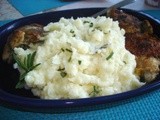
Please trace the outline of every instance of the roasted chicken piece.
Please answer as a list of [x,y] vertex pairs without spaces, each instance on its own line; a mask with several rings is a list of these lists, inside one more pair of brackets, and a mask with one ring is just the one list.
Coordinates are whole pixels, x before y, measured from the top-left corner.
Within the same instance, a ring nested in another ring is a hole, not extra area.
[[159,39],[154,36],[155,35],[145,33],[141,33],[135,32],[137,33],[132,34],[134,33],[126,33],[126,36],[125,34],[126,40],[125,45],[126,47],[130,52],[138,57],[142,56],[151,57],[160,58],[160,40],[157,40]]
[[5,45],[3,52],[2,58],[3,60],[9,62],[7,63],[11,63],[12,59],[12,52],[15,47],[22,47],[24,48],[29,47],[30,42],[31,43],[35,44],[36,43],[41,42],[40,38],[43,34],[43,26],[38,24],[30,24],[32,25],[27,25],[15,30],[8,38],[7,43]]
[[120,10],[115,9],[111,9],[107,14],[107,16],[111,17],[112,19],[116,21],[116,20],[119,21],[119,25],[122,29],[123,27],[127,33],[131,33],[140,32],[141,30],[139,26],[141,25],[141,21],[137,18],[133,16],[129,15],[128,15],[122,11]]
[[146,57],[142,56],[140,57],[136,57],[137,65],[135,72],[135,73],[145,80],[147,82],[148,82],[152,81],[155,77],[156,76],[159,74],[159,69],[160,61],[157,59],[153,57]]
[[153,29],[149,21],[147,20],[141,21],[137,18],[122,11],[122,10],[113,9],[109,11],[108,16],[112,18],[114,19],[112,20],[118,20],[119,22],[120,27],[124,29],[126,33],[125,34],[126,39],[125,43],[126,47],[130,52],[136,56],[136,60],[137,64],[136,69],[136,74],[145,79],[146,82],[149,82],[155,79],[155,78],[160,72],[160,67],[159,69],[160,63],[160,38],[156,37],[153,33]]
[[137,32],[142,33],[146,33],[153,34],[153,29],[149,21],[147,20],[141,21],[136,17],[125,13],[121,10],[115,9],[111,9],[107,14],[107,16],[111,17],[111,19],[112,17],[114,21],[115,20],[119,21],[119,26],[124,29],[125,29],[126,33],[126,34],[131,33],[135,33]]

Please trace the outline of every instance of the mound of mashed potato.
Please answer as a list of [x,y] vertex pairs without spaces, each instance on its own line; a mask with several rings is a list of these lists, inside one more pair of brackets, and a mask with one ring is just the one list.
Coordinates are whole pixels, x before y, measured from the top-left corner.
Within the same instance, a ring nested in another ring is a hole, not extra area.
[[30,45],[30,49],[25,50],[21,48],[15,48],[14,51],[17,55],[23,59],[27,54],[32,53],[36,50],[36,54],[34,64],[40,63],[40,65],[28,73],[25,77],[26,87],[32,90],[33,94],[43,99],[65,99],[80,98],[84,98],[109,95],[123,92],[131,90],[139,87],[145,84],[140,82],[138,77],[134,73],[136,65],[135,56],[125,49],[125,36],[124,38],[125,31],[119,27],[118,21],[113,21],[111,18],[101,17],[94,18],[90,17],[84,17],[86,18],[69,19],[61,18],[59,22],[51,23],[44,27],[45,35],[40,39],[45,40],[43,44],[38,46]]

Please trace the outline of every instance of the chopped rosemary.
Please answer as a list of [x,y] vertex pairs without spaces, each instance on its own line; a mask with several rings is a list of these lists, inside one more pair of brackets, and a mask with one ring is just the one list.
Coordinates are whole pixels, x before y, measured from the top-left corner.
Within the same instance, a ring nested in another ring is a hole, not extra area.
[[82,61],[80,60],[78,60],[78,64],[81,65]]
[[68,60],[68,62],[70,62],[72,58],[71,55]]
[[62,68],[58,67],[60,68],[56,71],[60,71],[61,78],[62,76],[63,78],[68,74],[64,71],[65,69],[66,68]]
[[108,60],[113,56],[114,52],[112,51],[108,57],[105,59]]
[[72,32],[72,37],[75,37],[76,36],[75,31],[71,29],[70,32],[71,34]]
[[72,50],[66,48],[66,52],[67,51],[72,53]]
[[101,49],[103,49],[107,48],[108,44],[104,44],[104,45],[99,48]]
[[84,21],[83,23],[85,24],[86,23],[91,23],[88,21]]
[[89,21],[85,21],[83,22],[84,24],[89,23],[89,27],[93,27],[93,23]]
[[65,51],[62,47],[61,49],[63,53]]
[[93,89],[93,91],[89,94],[93,97],[94,97],[98,95],[101,91],[99,87],[100,86],[95,86],[94,84]]
[[71,28],[70,33],[74,33],[74,29],[73,31]]
[[96,30],[94,29],[91,31],[94,32]]
[[103,31],[100,29],[102,28],[98,26],[96,27],[94,28],[101,31]]
[[127,64],[126,61],[123,61],[124,64]]
[[64,78],[67,74],[66,72],[62,71],[61,71],[60,75]]
[[[65,49],[61,48],[62,52],[65,52],[65,50],[70,53],[72,53],[72,50],[71,50],[67,48]],[[68,60],[68,62],[70,62],[72,58],[72,55],[71,55]]]
[[93,23],[91,22],[89,26],[89,27],[93,27]]
[[94,32],[96,30],[102,31],[101,27],[98,26],[96,27],[91,31]]
[[66,68],[62,68],[58,67],[60,68],[56,71],[64,71],[65,69]]
[[76,34],[73,34],[72,37],[76,37]]
[[25,82],[24,77],[25,79],[25,77],[28,73],[29,72],[36,68],[36,67],[40,65],[40,63],[35,65],[34,64],[34,60],[36,53],[36,52],[31,53],[33,54],[28,54],[24,59],[22,62],[18,57],[17,57],[15,53],[13,53],[13,57],[16,62],[20,68],[24,70],[24,72],[20,74],[19,80],[17,84],[16,83],[16,88],[22,88],[24,86]]

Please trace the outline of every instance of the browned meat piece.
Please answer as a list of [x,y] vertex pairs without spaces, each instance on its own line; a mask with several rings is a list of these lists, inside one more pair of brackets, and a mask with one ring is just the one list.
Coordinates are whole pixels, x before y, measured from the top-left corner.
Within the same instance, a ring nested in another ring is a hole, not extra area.
[[7,42],[4,48],[2,58],[3,60],[8,62],[9,64],[12,60],[12,50],[16,47],[29,47],[27,46],[31,43],[35,44],[34,43],[40,42],[40,37],[42,36],[43,32],[43,26],[38,24],[30,24],[32,25],[27,25],[20,28],[14,31],[13,32],[8,38]]
[[159,60],[153,57],[146,57],[142,56],[140,57],[136,57],[137,64],[135,72],[137,72],[135,73],[141,77],[145,78],[145,81],[149,82],[155,78],[159,72],[159,68],[160,62]]
[[141,24],[141,31],[142,33],[146,33],[153,34],[153,28],[148,20],[144,20]]
[[157,38],[152,35],[148,34],[137,33],[131,34],[133,33],[129,33],[125,35],[126,37],[126,49],[127,49],[133,54],[137,56],[144,56],[151,57],[160,58],[160,42]]
[[136,74],[146,82],[150,82],[153,81],[160,72],[160,67],[159,69],[160,64],[160,60],[156,58],[152,57],[146,57],[140,56],[136,58],[137,65],[135,71]]
[[119,21],[119,25],[120,27],[125,29],[126,33],[130,33],[143,32],[152,34],[153,33],[153,29],[149,21],[147,20],[141,21],[137,18],[136,17],[125,13],[121,10],[113,9],[111,9],[108,13],[107,15],[112,18],[114,19],[112,20],[117,20]]
[[141,30],[139,26],[140,26],[141,22],[140,20],[135,17],[131,15],[129,15],[120,10],[115,9],[111,9],[109,13],[108,14],[109,17],[113,18],[113,20],[117,20],[119,21],[119,25],[120,27],[125,29],[127,32],[128,33],[140,32]]
[[113,9],[109,11],[108,16],[112,18],[114,19],[112,20],[118,20],[119,22],[120,27],[124,29],[126,31],[125,35],[126,39],[126,49],[127,49],[133,54],[136,56],[136,61],[137,63],[136,70],[135,72],[141,77],[145,78],[146,82],[148,82],[152,80],[156,77],[156,75],[160,73],[160,67],[159,69],[160,63],[160,39],[155,36],[154,36],[152,27],[148,20],[141,21],[137,18],[131,15],[127,14],[120,10],[114,9]]

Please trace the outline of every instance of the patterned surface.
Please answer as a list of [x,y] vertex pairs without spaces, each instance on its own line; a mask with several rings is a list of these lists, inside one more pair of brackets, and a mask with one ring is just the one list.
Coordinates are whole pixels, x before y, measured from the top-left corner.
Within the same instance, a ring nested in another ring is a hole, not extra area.
[[[24,0],[26,1],[18,0],[0,0],[0,21],[5,20],[16,19],[24,16],[27,14],[34,14],[38,13],[42,11],[51,10],[51,11],[56,10],[74,9],[79,8],[97,7],[108,7],[116,3],[121,0],[72,0],[74,1],[71,5],[70,3],[72,2],[61,2],[64,0]],[[145,3],[144,5],[144,0],[137,0],[136,2],[126,6],[124,7],[126,8],[138,10],[155,10],[159,9],[159,8],[148,6]],[[71,0],[65,0],[68,1],[73,1]],[[23,15],[24,13],[25,15]]]
[[66,113],[56,114],[47,114],[37,113],[25,112],[8,109],[9,108],[0,107],[0,119],[3,120],[123,120],[149,120],[159,120],[160,118],[160,103],[159,105],[160,97],[160,89],[158,89],[140,96],[135,97],[127,100],[116,102],[109,105],[106,105],[104,109],[95,110],[91,111],[79,112]]
[[41,0],[39,3],[39,0],[24,0],[23,2],[20,0],[8,0],[8,2],[12,4],[15,8],[17,8],[18,11],[24,16],[32,14],[43,11],[46,11],[50,9],[59,7],[65,5],[70,4],[68,3],[73,3],[71,2],[65,2],[62,0]]

